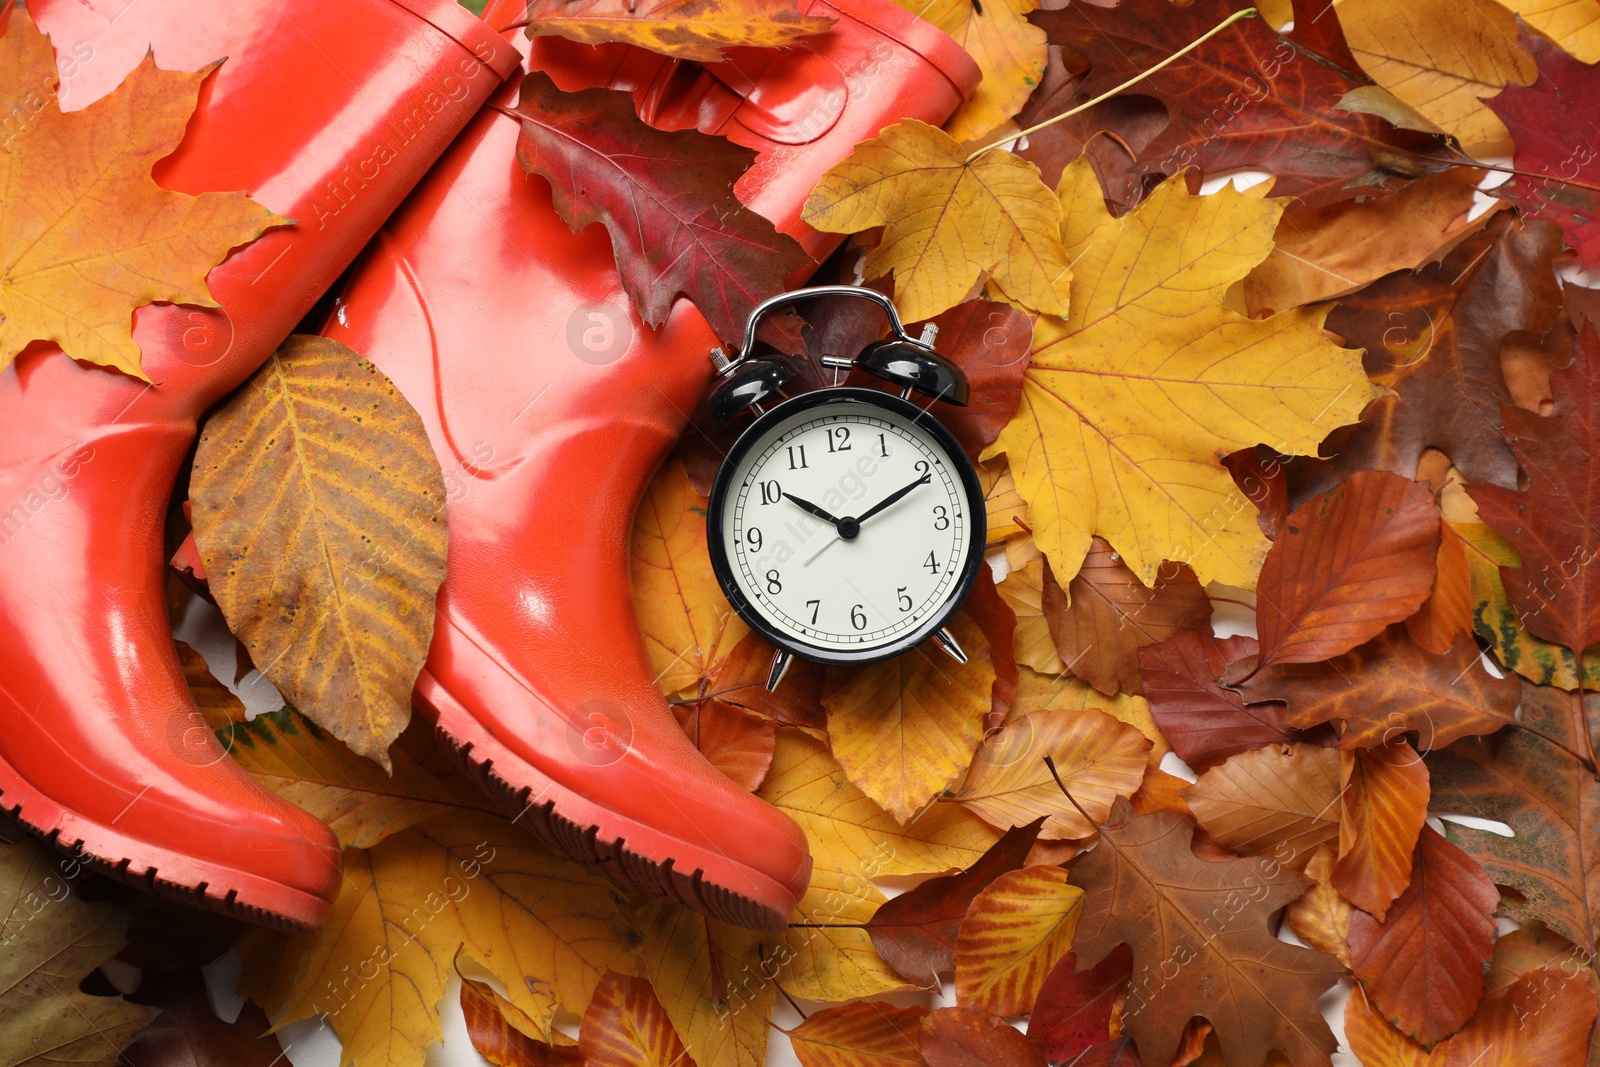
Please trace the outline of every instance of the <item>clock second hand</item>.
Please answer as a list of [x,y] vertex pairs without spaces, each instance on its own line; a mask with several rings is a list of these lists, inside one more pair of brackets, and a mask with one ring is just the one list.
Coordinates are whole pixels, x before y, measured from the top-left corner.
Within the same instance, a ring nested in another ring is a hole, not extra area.
[[[868,510],[858,519],[854,520],[858,527],[860,522],[881,512],[907,495],[918,486],[931,482],[931,474],[925,474],[920,478],[892,494]],[[836,529],[835,535],[802,561],[802,566],[807,566],[835,542],[843,539]],[[842,524],[851,520],[847,518],[836,521]]]

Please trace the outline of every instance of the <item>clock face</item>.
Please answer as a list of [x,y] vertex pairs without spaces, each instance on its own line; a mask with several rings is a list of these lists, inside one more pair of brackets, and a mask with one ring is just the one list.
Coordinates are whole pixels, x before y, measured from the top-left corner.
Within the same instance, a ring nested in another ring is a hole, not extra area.
[[974,471],[952,436],[928,414],[894,396],[865,389],[831,389],[803,395],[767,413],[742,436],[719,473],[709,519],[714,567],[731,602],[757,631],[782,646],[809,658],[840,662],[862,662],[896,654],[930,635],[952,616],[970,590],[983,549],[985,517]]

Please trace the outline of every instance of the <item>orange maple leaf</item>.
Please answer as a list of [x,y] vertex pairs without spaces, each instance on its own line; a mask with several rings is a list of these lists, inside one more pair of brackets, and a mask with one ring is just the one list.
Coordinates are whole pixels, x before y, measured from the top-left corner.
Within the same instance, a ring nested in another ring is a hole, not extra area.
[[214,307],[204,276],[234,248],[256,239],[269,227],[291,223],[250,200],[244,192],[212,192],[190,195],[161,188],[151,177],[151,166],[177,148],[196,105],[200,85],[216,65],[191,73],[158,70],[148,55],[116,90],[78,112],[62,113],[56,97],[57,76],[51,45],[23,10],[15,10],[0,45],[0,98],[14,104],[0,139],[0,371],[32,341],[52,341],[73,358],[110,366],[143,379],[138,345],[132,338],[133,311],[156,300]]

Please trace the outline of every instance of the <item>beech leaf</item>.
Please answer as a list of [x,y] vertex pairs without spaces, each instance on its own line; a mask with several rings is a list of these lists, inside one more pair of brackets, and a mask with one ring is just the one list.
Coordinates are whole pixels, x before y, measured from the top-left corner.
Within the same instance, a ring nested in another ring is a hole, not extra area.
[[549,180],[556,212],[576,231],[597,222],[606,226],[624,286],[644,323],[662,326],[680,292],[692,300],[720,339],[741,339],[749,313],[763,300],[784,290],[786,277],[811,262],[795,240],[737,201],[732,187],[755,159],[755,151],[691,129],[661,132],[638,119],[630,94],[602,88],[563,94],[543,71],[525,76],[515,113],[523,125],[517,155],[524,168]]
[[1032,866],[1002,874],[974,898],[960,927],[955,952],[955,981],[957,1002],[963,1006],[986,1010],[1001,1016],[1024,1014],[1030,1010],[1047,975],[1071,945],[1084,891],[1067,883],[1067,871],[1057,866]]
[[1270,746],[1238,754],[1208,771],[1183,793],[1196,822],[1219,844],[1242,855],[1265,854],[1293,869],[1302,869],[1320,844],[1338,837],[1340,788],[1338,752],[1304,743],[1284,747]]
[[921,1025],[921,1049],[929,1067],[970,1067],[980,1064],[984,1067],[1046,1067],[1045,1057],[1026,1037],[1003,1020],[989,1013],[963,1007],[939,1008],[924,1018]]
[[1218,638],[1210,634],[1186,633],[1139,650],[1144,688],[1155,723],[1171,742],[1173,750],[1196,771],[1204,771],[1238,753],[1270,744],[1289,742],[1294,736],[1283,724],[1283,706],[1279,703],[1247,703],[1240,693],[1217,682],[1231,666],[1255,656],[1258,647],[1255,638],[1240,636]]
[[1405,740],[1398,738],[1371,749],[1341,752],[1341,812],[1339,857],[1332,869],[1332,883],[1344,897],[1382,921],[1392,903],[1411,882],[1412,859],[1418,836],[1425,823],[1430,792],[1429,768]]
[[617,1067],[695,1067],[648,980],[607,971],[583,1015],[578,1046],[588,1063]]
[[1032,823],[1011,828],[977,861],[960,873],[932,878],[882,904],[866,926],[878,955],[906,979],[927,989],[937,985],[941,973],[953,970],[958,931],[973,899],[1000,875],[1024,867],[1043,821],[1042,817]]
[[338,342],[314,336],[292,336],[247,383],[208,418],[201,431],[190,488],[195,537],[209,577],[209,587],[231,628],[287,701],[360,754],[390,769],[388,747],[410,721],[412,691],[432,639],[436,594],[444,578],[446,549],[444,480],[421,419],[378,368]]
[[891,1067],[895,1065],[926,1067],[920,1048],[920,1024],[928,1010],[919,1006],[896,1006],[875,1001],[829,1007],[812,1013],[789,1034],[795,1054],[803,1067]]
[[1495,937],[1495,913],[1500,897],[1493,883],[1474,860],[1429,827],[1422,828],[1408,886],[1391,907],[1381,923],[1362,910],[1352,913],[1348,936],[1352,969],[1372,1000],[1403,1033],[1429,1048],[1461,1028],[1478,1007]]
[[1257,590],[1257,619],[1260,649],[1257,671],[1270,664],[1318,662],[1344,653],[1414,613],[1430,593],[1435,575],[1440,519],[1427,487],[1385,472],[1357,472],[1342,485],[1300,506],[1291,514],[1263,566]]
[[1131,974],[1132,951],[1125,944],[1116,946],[1098,965],[1081,972],[1077,971],[1075,953],[1069,952],[1060,958],[1046,978],[1030,1014],[1027,1033],[1052,1062],[1078,1063],[1077,1057],[1093,1046],[1105,1043],[1110,1037],[1109,1026],[1114,1014],[1117,999],[1126,992]]

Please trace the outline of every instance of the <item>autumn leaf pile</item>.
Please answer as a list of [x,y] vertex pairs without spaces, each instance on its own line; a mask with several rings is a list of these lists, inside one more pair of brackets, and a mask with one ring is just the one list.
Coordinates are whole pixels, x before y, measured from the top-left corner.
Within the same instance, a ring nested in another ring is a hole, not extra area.
[[[224,686],[195,651],[179,648],[208,729],[261,782],[330,823],[345,848],[345,880],[326,929],[316,937],[245,930],[118,894],[31,843],[0,851],[0,892],[16,902],[0,931],[0,1047],[42,1031],[82,1062],[187,1062],[272,1062],[278,1044],[261,1032],[325,1014],[350,1062],[420,1067],[456,987],[474,1046],[495,1065],[758,1067],[778,1027],[804,1067],[1324,1065],[1339,1046],[1325,1008],[1365,1065],[1597,1065],[1600,928],[1600,569],[1600,300],[1581,280],[1600,265],[1600,3],[1595,0],[1342,0],[1329,7],[1276,0],[1208,35],[1236,11],[1226,0],[1168,1],[900,0],[966,46],[985,80],[942,130],[913,120],[888,127],[829,172],[804,207],[810,225],[849,238],[817,276],[879,286],[969,374],[972,406],[936,409],[978,464],[987,498],[990,570],[952,626],[967,663],[926,648],[864,669],[797,665],[775,694],[761,686],[772,652],[723,601],[707,560],[704,494],[728,434],[696,426],[648,489],[632,534],[639,620],[664,698],[709,761],[801,825],[816,857],[811,887],[782,936],[738,931],[624,892],[535,843],[412,727],[403,684],[354,716],[325,650],[298,649],[252,613],[249,574],[210,587],[244,650]],[[690,298],[725,338],[805,260],[797,244],[733,199],[752,153],[701,133],[651,129],[619,92],[566,93],[536,74],[522,85],[520,158],[573,226],[606,225],[624,283],[645,324]],[[534,1],[527,32],[632,44],[698,62],[731,47],[799,46],[826,23],[773,0]],[[370,394],[358,355],[297,338],[224,408],[212,428],[267,420],[282,389],[337,390],[372,409],[386,453],[407,463],[388,491],[437,505],[443,491],[415,413]],[[424,578],[348,607],[410,627],[351,673],[415,676],[443,542],[401,545]],[[191,505],[197,532],[259,524],[270,478],[203,440]],[[74,356],[136,370],[124,336],[80,349],[22,311],[41,270],[19,260],[5,277],[4,353],[53,337]],[[879,325],[822,301],[777,336],[821,385],[820,356],[876,340]],[[236,947],[248,1013],[232,1026],[207,1013],[192,967]],[[19,182],[93,143],[87,112],[55,140],[0,147]],[[295,706],[249,718],[236,695],[253,657]],[[38,989],[73,986],[78,1018],[35,1018]],[[192,280],[119,296],[120,303],[202,299]],[[142,993],[112,997],[130,962],[146,971]],[[42,230],[32,200],[7,198],[4,212]],[[1268,178],[1242,190],[1221,179],[1242,169]],[[274,220],[235,221],[234,244]]]

